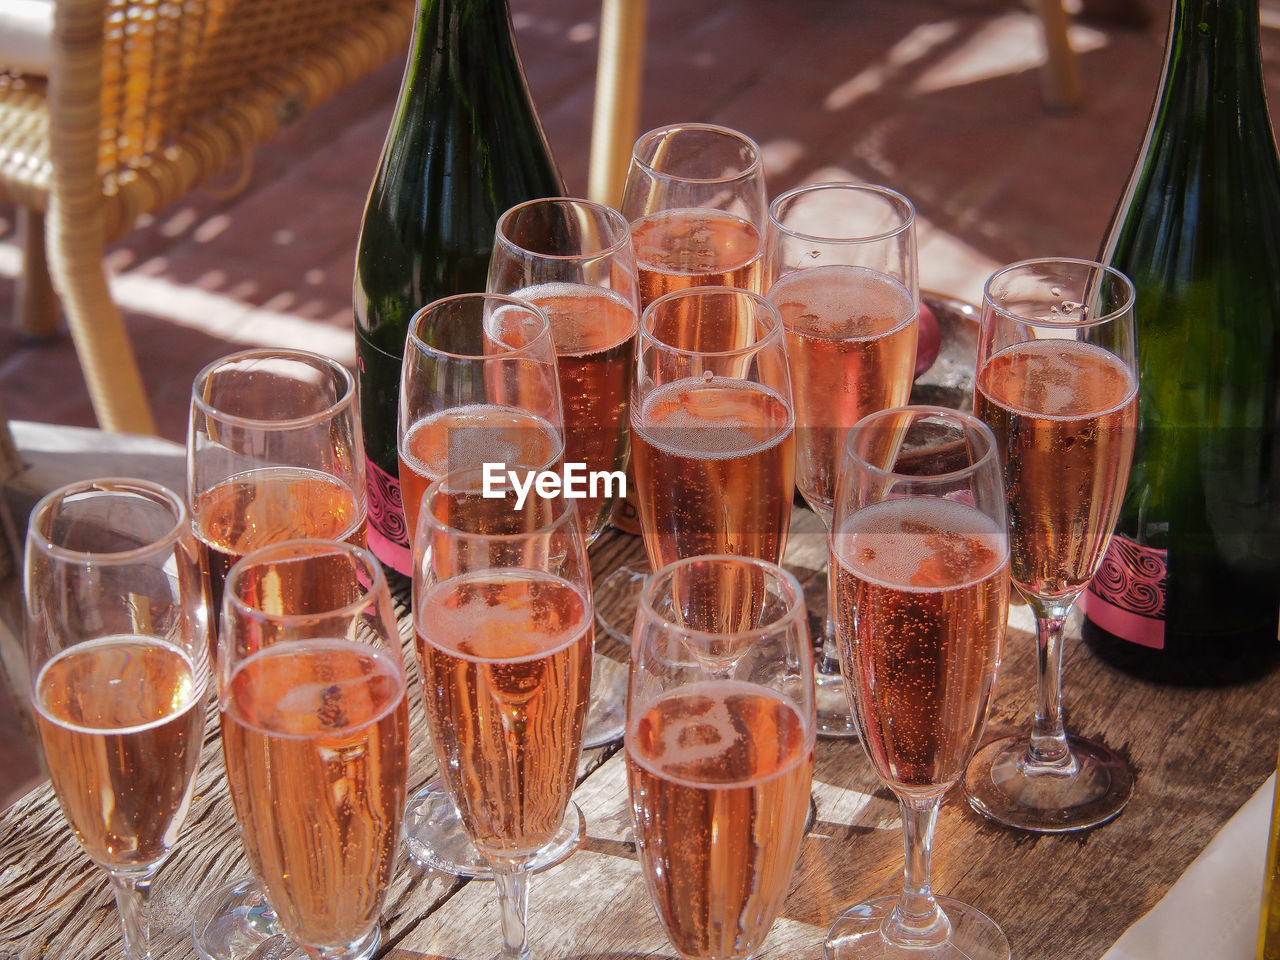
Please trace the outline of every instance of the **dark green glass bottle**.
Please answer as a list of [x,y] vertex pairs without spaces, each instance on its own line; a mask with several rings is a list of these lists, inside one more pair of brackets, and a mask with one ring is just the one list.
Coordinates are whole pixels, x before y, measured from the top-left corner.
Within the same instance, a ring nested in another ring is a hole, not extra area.
[[418,309],[443,296],[484,290],[496,223],[505,209],[532,198],[564,194],[564,186],[534,108],[517,51],[507,0],[419,0],[415,27],[398,100],[363,217],[355,266],[354,301],[359,390],[369,473],[369,540],[371,549],[390,570],[409,576],[411,564],[398,483],[397,414],[400,367],[409,321]]
[[1081,604],[1086,610],[1085,639],[1096,653],[1123,669],[1159,681],[1204,684],[1245,680],[1274,666],[1280,654],[1280,344],[1280,167],[1262,82],[1258,0],[1175,0],[1160,87],[1133,174],[1117,208],[1099,257],[1130,275],[1136,285],[1140,380],[1139,427],[1134,463],[1117,531],[1102,567]]

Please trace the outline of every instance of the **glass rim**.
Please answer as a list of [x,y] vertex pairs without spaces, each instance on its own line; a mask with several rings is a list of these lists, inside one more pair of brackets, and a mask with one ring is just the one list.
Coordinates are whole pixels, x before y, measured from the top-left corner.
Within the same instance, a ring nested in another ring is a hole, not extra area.
[[[158,482],[135,477],[113,476],[74,481],[45,494],[32,509],[27,532],[27,542],[50,556],[61,560],[90,561],[101,563],[128,563],[149,555],[165,545],[171,545],[182,539],[190,530],[187,507],[184,498],[168,487]],[[145,544],[124,550],[107,552],[74,550],[57,543],[51,538],[48,528],[56,507],[73,497],[84,494],[108,494],[131,493],[140,499],[170,508],[174,522],[162,535]]]
[[[632,160],[652,176],[680,182],[704,184],[729,183],[754,176],[762,167],[762,151],[755,139],[740,131],[723,125],[701,122],[677,122],[656,127],[640,135],[634,143],[631,154]],[[641,155],[641,147],[655,140],[673,135],[684,131],[697,131],[717,134],[743,145],[750,151],[751,161],[740,170],[732,174],[715,177],[696,177],[682,176],[659,169]]]
[[[1085,329],[1109,323],[1133,311],[1136,301],[1136,291],[1133,281],[1123,272],[1107,264],[1085,258],[1049,256],[1026,259],[1007,264],[993,272],[984,283],[980,321],[988,309],[1007,320],[1028,326],[1058,329]],[[1040,265],[1063,265],[1092,268],[1123,283],[1125,294],[1123,303],[1103,315],[1079,320],[1062,319],[1058,320],[1042,317],[1033,318],[1024,316],[1000,306],[993,298],[992,290],[997,281],[1017,271],[1025,270]]]
[[725,636],[723,632],[703,630],[672,622],[655,607],[655,596],[660,584],[669,582],[680,569],[700,564],[718,564],[753,567],[772,577],[788,591],[787,606],[783,614],[766,624],[735,632],[732,636],[753,639],[762,637],[776,631],[780,625],[793,621],[800,623],[807,629],[807,611],[803,590],[796,576],[779,564],[753,557],[729,554],[707,554],[681,558],[667,564],[647,575],[640,591],[639,609],[650,621],[679,636],[693,638],[713,638]]
[[[920,485],[944,484],[968,475],[974,475],[989,462],[993,462],[999,471],[999,453],[997,441],[989,426],[973,414],[954,408],[929,404],[907,404],[871,412],[860,419],[848,430],[843,445],[842,460],[853,458],[860,468],[875,476]],[[913,417],[912,423],[931,417],[957,423],[967,435],[973,428],[986,446],[980,457],[964,468],[931,474],[909,474],[891,470],[869,463],[858,454],[854,446],[854,438],[861,431],[871,428],[875,421],[905,414],[919,414]]]
[[[526,496],[526,506],[532,496],[540,500],[564,504],[563,508],[550,520],[535,528],[514,533],[485,533],[466,530],[439,520],[431,505],[438,495],[449,493],[449,484],[459,484],[465,482],[464,478],[477,478],[478,483],[470,483],[452,492],[481,494],[485,472],[483,467],[462,467],[448,472],[430,483],[423,494],[419,514],[419,527],[428,522],[437,530],[464,538],[494,542],[510,542],[551,533],[573,524],[578,524],[578,537],[585,539],[575,502],[561,494],[554,497],[542,497],[532,485]],[[519,467],[515,468],[538,472],[546,468]],[[414,542],[423,540],[418,536]]]
[[[665,353],[678,356],[727,358],[750,355],[775,342],[785,343],[785,329],[780,312],[775,304],[763,295],[744,288],[724,286],[698,286],[670,292],[652,301],[644,310],[639,321],[637,349],[639,353],[649,344]],[[742,347],[719,351],[697,350],[682,348],[666,342],[652,333],[647,321],[656,308],[669,302],[688,297],[713,295],[745,296],[748,300],[766,308],[763,314],[757,312],[757,317],[768,316],[770,327],[764,336]]]
[[[205,417],[225,423],[265,430],[291,430],[330,419],[354,406],[356,397],[355,378],[345,365],[333,358],[309,350],[282,348],[252,348],[225,355],[205,365],[195,376],[192,388],[192,404],[202,412]],[[275,419],[252,417],[226,412],[204,399],[200,386],[219,368],[249,359],[282,359],[308,364],[314,369],[324,370],[334,374],[341,386],[341,394],[324,409],[304,416]]]
[[[375,600],[380,587],[390,594],[381,564],[369,549],[342,541],[315,538],[293,538],[264,545],[249,552],[236,561],[228,571],[223,589],[223,607],[233,607],[256,619],[269,619],[274,622],[287,623],[333,617],[353,613]],[[232,587],[250,567],[259,565],[276,555],[285,559],[304,559],[308,557],[349,556],[372,575],[361,597],[346,604],[328,610],[303,613],[270,613],[244,601]],[[216,611],[220,620],[223,611]]]
[[[431,302],[418,309],[410,318],[406,342],[406,357],[410,346],[418,352],[442,358],[469,361],[498,360],[528,356],[541,363],[545,358],[535,353],[535,348],[539,347],[545,338],[551,356],[555,357],[554,340],[546,311],[527,300],[507,294],[477,291],[451,295]],[[435,346],[422,339],[418,332],[419,323],[432,313],[458,303],[491,300],[525,310],[541,321],[539,332],[525,344],[515,348],[501,341],[496,341],[504,347],[504,352],[483,354],[459,353]]]
[[[799,239],[830,244],[844,244],[851,245],[876,243],[894,238],[914,228],[916,216],[914,204],[902,193],[886,186],[865,182],[843,181],[822,181],[792,188],[777,196],[769,205],[768,210],[770,225],[786,235]],[[839,236],[808,233],[788,226],[782,222],[777,213],[783,205],[798,196],[828,190],[838,190],[850,192],[874,194],[887,198],[895,205],[900,204],[905,208],[905,218],[897,227],[877,233],[858,236]]]
[[[571,262],[592,259],[604,259],[625,249],[631,242],[630,221],[616,208],[594,200],[563,196],[530,199],[510,207],[499,217],[495,229],[495,239],[511,249],[532,257],[558,262]],[[594,250],[571,254],[544,253],[520,245],[511,240],[504,228],[514,214],[534,207],[560,205],[585,208],[602,216],[615,238],[612,243]]]

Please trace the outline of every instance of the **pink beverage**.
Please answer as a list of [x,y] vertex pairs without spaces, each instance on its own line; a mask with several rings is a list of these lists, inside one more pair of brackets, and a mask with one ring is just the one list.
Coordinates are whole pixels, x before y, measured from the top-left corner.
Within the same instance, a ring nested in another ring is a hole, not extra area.
[[649,705],[630,724],[626,735],[627,767],[641,867],[657,910],[677,953],[686,958],[732,958],[752,956],[764,940],[785,899],[803,835],[809,802],[814,758],[814,741],[795,705],[770,690],[738,681],[705,681],[667,693]]
[[454,470],[482,467],[485,462],[503,463],[510,469],[518,468],[539,470],[558,467],[562,463],[563,445],[558,429],[544,418],[519,408],[494,404],[471,404],[447,409],[419,420],[406,431],[400,442],[399,469],[405,517],[411,540],[415,532],[423,498],[429,485]]
[[834,511],[836,474],[846,433],[864,415],[908,402],[915,367],[917,312],[911,295],[903,284],[882,273],[856,266],[830,265],[797,270],[781,277],[768,294],[781,314],[785,327],[797,424],[796,485],[816,512],[829,522]]
[[[730,286],[761,293],[762,281],[762,242],[759,230],[748,221],[715,209],[671,209],[638,219],[632,223],[641,310],[660,297],[671,292],[699,286]],[[678,346],[688,342],[682,334],[659,331],[661,341]]]
[[[587,471],[625,471],[629,451],[628,408],[638,320],[635,307],[616,293],[591,285],[556,283],[525,288],[513,294],[542,308],[547,313],[555,345],[566,432],[564,459],[566,463],[584,463]],[[608,518],[612,503],[602,495],[577,501],[584,532],[589,540],[602,529]]]
[[833,536],[834,595],[838,642],[850,697],[858,714],[864,744],[880,776],[897,790],[920,796],[941,794],[962,775],[984,729],[1005,633],[1009,585],[1007,536],[987,514],[958,501],[917,497],[881,501],[856,512]]
[[179,649],[154,638],[126,635],[87,641],[64,650],[44,665],[35,684],[35,714],[52,783],[62,810],[84,850],[97,863],[109,869],[140,868],[160,862],[174,844],[190,803],[203,740],[205,685],[197,680],[191,660]]
[[532,855],[558,832],[574,787],[590,688],[593,632],[590,603],[572,583],[547,573],[509,569],[464,574],[439,582],[426,591],[416,606],[417,645],[426,711],[440,771],[469,837],[482,852],[503,857]]
[[267,647],[237,665],[221,703],[222,736],[228,783],[247,856],[287,934],[302,943],[322,945],[352,943],[366,935],[376,925],[398,852],[408,764],[408,715],[404,674],[386,653],[364,644],[334,639],[294,642]]
[[[193,528],[200,545],[202,565],[210,587],[211,613],[216,624],[227,572],[244,555],[266,545],[297,537],[345,541],[361,547],[366,546],[367,520],[364,507],[350,487],[332,475],[313,470],[291,467],[270,467],[235,475],[198,495],[192,509]],[[217,638],[211,630],[211,641]]]
[[649,393],[632,416],[633,465],[645,544],[653,570],[682,557],[710,554],[750,556],[776,563],[784,550],[789,528],[794,482],[794,416],[787,400],[768,387],[741,380],[719,377],[696,377],[666,383]]
[[1029,594],[1040,597],[1073,597],[1091,579],[1105,551],[1118,514],[1133,455],[1137,412],[1137,378],[1117,356],[1093,344],[1070,340],[1046,339],[1018,343],[990,357],[978,377],[974,412],[990,426],[999,443],[1007,497],[1014,583]]

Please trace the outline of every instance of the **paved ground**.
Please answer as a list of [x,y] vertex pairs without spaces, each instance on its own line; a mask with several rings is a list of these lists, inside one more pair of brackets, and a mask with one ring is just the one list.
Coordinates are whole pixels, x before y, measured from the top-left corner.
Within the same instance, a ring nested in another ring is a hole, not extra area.
[[[1138,28],[1111,17],[1081,16],[1072,28],[1086,89],[1085,103],[1069,113],[1046,110],[1041,92],[1042,46],[1038,22],[1021,3],[993,0],[650,0],[641,129],[681,120],[717,122],[741,129],[764,146],[771,195],[805,181],[850,178],[886,183],[913,198],[921,220],[921,273],[924,287],[974,300],[993,268],[1033,254],[1094,255],[1140,142],[1160,67],[1167,5],[1148,0],[1149,23]],[[142,225],[111,250],[110,264],[163,436],[182,439],[191,380],[201,365],[228,351],[252,344],[307,344],[350,362],[353,356],[350,297],[354,247],[362,209],[403,69],[397,61],[352,88],[257,153],[247,187],[239,194],[200,192]],[[586,195],[599,0],[511,0],[527,74],[570,193]],[[45,345],[25,345],[0,321],[0,399],[11,418],[86,426],[94,422],[73,350],[65,336]],[[8,315],[20,262],[12,234],[12,211],[0,205],[0,317]],[[1273,92],[1280,83],[1280,15],[1264,8],[1264,53]],[[9,751],[21,752],[0,693],[0,769],[11,769]],[[1115,5],[1119,0],[1091,0],[1085,13]]]

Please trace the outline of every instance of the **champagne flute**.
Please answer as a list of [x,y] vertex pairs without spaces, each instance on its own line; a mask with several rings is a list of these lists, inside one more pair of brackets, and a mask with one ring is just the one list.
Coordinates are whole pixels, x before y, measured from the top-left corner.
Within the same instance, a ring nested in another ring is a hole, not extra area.
[[[364,547],[367,533],[366,465],[353,376],[344,366],[329,358],[302,350],[265,348],[240,351],[214,361],[200,371],[193,382],[187,439],[187,501],[214,612],[220,609],[226,573],[237,560],[258,547],[298,537],[341,540]],[[194,911],[193,938],[198,952],[208,960],[244,960],[262,941],[280,934],[272,908],[254,877],[237,877],[202,899]],[[210,631],[211,642],[216,642],[216,629]]]
[[[845,433],[866,414],[907,403],[912,387],[917,338],[919,299],[914,208],[906,197],[882,185],[835,182],[803,186],[778,196],[771,205],[766,240],[766,287],[785,324],[797,422],[796,459],[797,489],[830,531],[834,509],[835,483]],[[826,625],[816,672],[818,731],[827,736],[856,736],[856,728],[843,690],[829,598]]]
[[980,328],[974,408],[998,438],[1003,463],[1011,537],[1013,581],[1035,614],[1038,644],[1036,713],[1030,736],[1004,738],[983,746],[966,776],[965,787],[974,808],[1007,825],[1034,832],[1064,832],[1095,826],[1119,814],[1133,792],[1133,773],[1125,761],[1103,744],[1064,732],[1061,671],[1066,620],[1077,598],[1097,571],[1114,529],[1133,456],[1137,410],[1137,382],[1132,283],[1121,273],[1098,263],[1071,259],[1041,259],[1012,264],[993,275],[986,284]]
[[51,492],[37,504],[28,527],[25,560],[26,653],[32,682],[31,699],[53,788],[67,820],[85,853],[108,873],[113,884],[127,959],[150,958],[149,895],[156,872],[175,844],[191,802],[203,739],[205,703],[209,676],[206,597],[196,547],[183,500],[165,488],[139,479],[102,479],[76,483]]
[[[398,434],[401,491],[411,542],[416,542],[423,497],[430,484],[459,469],[480,469],[488,462],[517,473],[561,468],[564,456],[565,434],[554,342],[546,313],[527,301],[507,295],[475,293],[444,298],[424,307],[411,320],[402,367]],[[437,777],[410,798],[406,814],[405,846],[414,860],[455,876],[490,877],[489,861],[470,842],[443,781]],[[574,853],[585,839],[585,828],[576,805],[570,807],[562,830],[531,868],[544,869]]]
[[630,412],[636,494],[650,568],[656,570],[677,559],[696,555],[729,554],[779,562],[788,536],[794,487],[794,416],[783,326],[775,306],[757,293],[726,287],[697,287],[662,296],[645,311],[642,321]]
[[962,776],[985,726],[1006,630],[1009,587],[1009,545],[997,445],[988,427],[972,416],[942,407],[896,407],[865,416],[849,431],[839,469],[831,541],[836,631],[843,673],[863,745],[880,779],[899,799],[904,830],[905,868],[902,895],[870,901],[847,909],[833,924],[824,947],[829,960],[900,958],[904,960],[1009,960],[1010,946],[997,925],[972,905],[934,895],[930,879],[933,833],[943,795]]
[[309,956],[321,960],[368,960],[378,947],[381,909],[399,848],[408,764],[407,684],[398,626],[384,572],[373,554],[352,544],[319,540],[289,540],[253,551],[233,565],[226,582],[218,652],[219,702],[227,780],[246,855],[287,936]]
[[780,567],[751,558],[708,556],[676,561],[649,577],[643,589],[633,637],[626,754],[634,826],[642,873],[659,918],[679,956],[693,960],[745,960],[758,953],[785,900],[805,829],[815,759],[813,660],[803,593],[795,577]]
[[590,575],[574,500],[541,497],[536,490],[520,502],[508,485],[489,498],[480,471],[452,472],[428,488],[415,538],[414,617],[427,717],[444,781],[468,836],[490,863],[501,904],[502,958],[528,958],[526,923],[530,862],[561,830],[575,784],[591,681],[593,632]]
[[[768,203],[760,146],[737,130],[709,124],[681,123],[656,128],[640,136],[633,147],[620,210],[631,223],[641,314],[658,298],[672,292],[700,286],[730,286],[762,294],[763,245]],[[597,586],[598,605],[606,631],[616,639],[625,640],[631,628],[638,591],[645,572],[623,565]],[[628,481],[634,479],[634,458]],[[629,494],[628,506],[638,506]]]
[[[587,482],[578,508],[588,548],[604,529],[619,496],[624,493],[630,446],[628,407],[639,312],[634,254],[627,221],[617,210],[584,199],[553,198],[532,200],[507,210],[498,221],[488,277],[488,290],[523,298],[546,311],[555,344],[565,421],[574,427],[565,434],[565,464],[582,464]],[[598,651],[593,666],[593,688],[583,746],[589,748],[616,741],[623,735],[627,665]]]

